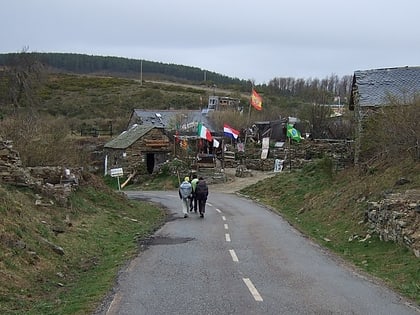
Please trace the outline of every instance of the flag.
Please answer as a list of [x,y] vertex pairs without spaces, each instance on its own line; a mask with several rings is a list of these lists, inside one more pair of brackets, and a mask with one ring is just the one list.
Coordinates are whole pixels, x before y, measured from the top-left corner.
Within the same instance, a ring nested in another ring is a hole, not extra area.
[[251,104],[254,108],[258,110],[262,110],[262,99],[260,95],[253,89],[252,91],[251,98]]
[[236,130],[228,125],[226,124],[224,124],[224,135],[231,138],[236,139],[237,139],[240,133],[238,130]]
[[292,139],[298,142],[302,141],[301,140],[301,133],[296,129],[295,129],[293,125],[289,124],[287,124],[287,137]]
[[201,138],[205,139],[210,142],[212,141],[212,137],[210,131],[200,122],[198,125],[198,136]]
[[214,139],[213,140],[213,146],[214,148],[218,148],[220,144],[218,140]]

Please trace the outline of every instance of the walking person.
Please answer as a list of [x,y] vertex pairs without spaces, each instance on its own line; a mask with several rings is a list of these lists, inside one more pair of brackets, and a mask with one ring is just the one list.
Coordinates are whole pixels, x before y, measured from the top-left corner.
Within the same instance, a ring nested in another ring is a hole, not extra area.
[[196,189],[196,198],[198,203],[198,207],[201,219],[202,218],[204,217],[206,203],[208,195],[208,187],[203,177],[200,177],[197,184]]
[[189,201],[190,196],[191,198],[192,188],[191,184],[189,181],[189,177],[185,177],[183,182],[180,184],[179,189],[179,196],[181,200],[182,204],[182,211],[184,215],[184,218],[188,218]]
[[196,191],[196,187],[199,180],[196,174],[194,174],[193,173],[191,182],[192,190],[192,196],[190,200],[190,212],[192,212],[194,210],[195,213],[197,213],[197,204]]

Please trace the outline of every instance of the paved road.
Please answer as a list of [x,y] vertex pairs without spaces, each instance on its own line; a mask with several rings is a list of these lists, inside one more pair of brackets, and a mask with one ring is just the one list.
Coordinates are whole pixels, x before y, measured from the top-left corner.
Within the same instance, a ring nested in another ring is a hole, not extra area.
[[148,249],[140,253],[121,274],[114,294],[102,314],[143,314],[147,315],[180,314],[242,314],[364,314],[420,314],[417,310],[391,291],[358,274],[301,235],[277,215],[251,201],[232,194],[211,192],[204,220],[193,214],[185,220],[182,216],[177,192],[126,192],[129,197],[135,199],[145,199],[164,204],[173,214],[173,219],[155,234]]

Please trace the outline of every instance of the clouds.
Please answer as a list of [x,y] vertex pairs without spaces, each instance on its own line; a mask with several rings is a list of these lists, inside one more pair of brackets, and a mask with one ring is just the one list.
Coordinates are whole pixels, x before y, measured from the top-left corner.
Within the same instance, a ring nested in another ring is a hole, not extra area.
[[160,0],[148,1],[126,0],[114,1],[108,0],[70,1],[39,0],[35,1],[5,0],[0,13],[0,52],[17,52],[27,45],[30,51],[49,52],[68,52],[116,56],[192,66],[243,79],[254,79],[259,83],[264,83],[275,77],[324,77],[334,73],[339,75],[352,74],[354,70],[418,64],[420,44],[417,34],[420,24],[417,16],[420,6],[417,1],[407,0],[394,1],[378,0],[345,2],[329,0],[299,0],[291,1],[269,0],[251,1],[247,0],[211,1],[177,0]]

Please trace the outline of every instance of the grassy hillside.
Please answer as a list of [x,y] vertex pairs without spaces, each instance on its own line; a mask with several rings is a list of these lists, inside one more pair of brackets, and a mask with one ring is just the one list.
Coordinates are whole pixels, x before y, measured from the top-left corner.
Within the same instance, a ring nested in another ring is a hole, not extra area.
[[131,202],[102,184],[102,179],[86,174],[83,183],[72,196],[67,207],[48,204],[35,206],[36,197],[33,191],[0,185],[0,314],[91,314],[108,291],[112,288],[118,271],[138,250],[138,241],[151,233],[165,221],[165,211],[144,202]]

